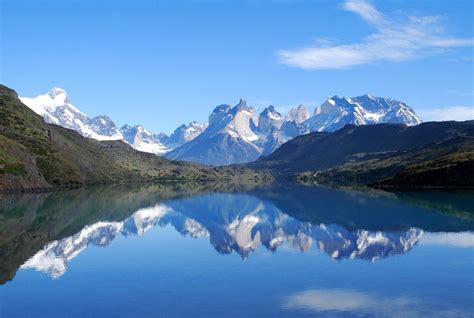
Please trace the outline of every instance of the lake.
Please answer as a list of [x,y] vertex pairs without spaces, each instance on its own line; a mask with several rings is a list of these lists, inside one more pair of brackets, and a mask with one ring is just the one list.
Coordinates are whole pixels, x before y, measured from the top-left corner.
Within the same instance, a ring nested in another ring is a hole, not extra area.
[[0,317],[340,317],[474,317],[474,194],[467,192],[404,192],[392,193],[364,188],[342,189],[281,183],[276,185],[186,183],[115,186],[72,189],[48,193],[12,194],[0,195]]

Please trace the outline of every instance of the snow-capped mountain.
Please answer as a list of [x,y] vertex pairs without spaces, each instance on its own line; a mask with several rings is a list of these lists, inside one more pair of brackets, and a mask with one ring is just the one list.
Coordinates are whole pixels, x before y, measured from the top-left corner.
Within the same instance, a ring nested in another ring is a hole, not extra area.
[[193,121],[188,124],[184,124],[175,129],[173,133],[169,137],[166,143],[168,147],[173,148],[180,146],[189,141],[195,138],[200,134],[208,127],[208,123],[200,123]]
[[347,124],[366,125],[381,123],[402,123],[408,125],[416,125],[422,122],[412,108],[402,102],[392,99],[366,95],[350,98],[334,96],[315,108],[312,117],[304,104],[291,109],[284,116],[272,106],[265,108],[260,114],[242,98],[236,106],[224,105],[217,106],[210,115],[208,123],[192,122],[178,127],[169,137],[164,133],[154,134],[140,125],[130,126],[125,124],[120,130],[111,119],[105,116],[90,118],[71,104],[66,92],[59,88],[53,88],[49,93],[32,98],[21,98],[22,102],[44,118],[48,122],[79,131],[83,136],[101,140],[123,140],[139,151],[148,152],[174,159],[213,165],[224,165],[250,162],[271,153],[284,143],[299,135],[315,131],[336,131]]
[[108,116],[99,116],[90,118],[71,103],[65,90],[56,87],[47,93],[33,98],[24,97],[20,97],[22,102],[38,114],[43,117],[46,122],[62,126],[69,129],[73,129],[85,137],[92,138],[98,140],[123,140],[139,151],[161,155],[180,145],[194,138],[207,128],[207,124],[200,124],[196,122],[178,127],[170,137],[163,133],[155,134],[147,130],[141,125],[124,125],[120,130],[116,125]]
[[276,251],[282,245],[304,252],[314,248],[324,252],[334,259],[361,259],[375,261],[382,258],[405,253],[414,247],[422,237],[424,231],[415,227],[404,231],[387,231],[349,230],[337,224],[315,224],[300,221],[284,213],[273,204],[248,195],[238,194],[211,194],[170,202],[140,209],[121,222],[99,222],[86,226],[76,234],[47,244],[20,267],[24,269],[32,268],[47,273],[54,278],[59,278],[65,273],[70,262],[89,246],[107,246],[119,236],[144,235],[153,227],[170,225],[178,232],[193,238],[209,237],[209,241],[218,253],[227,254],[235,252],[245,259],[262,244],[267,250]]
[[421,121],[412,108],[402,102],[388,98],[374,97],[370,95],[365,95],[352,98],[348,98],[335,96],[327,99],[322,105],[316,107],[314,114],[311,118],[302,123],[310,131],[334,131],[343,127],[347,124],[364,125],[383,123],[402,123],[410,126],[419,124]]
[[85,114],[78,110],[74,105],[70,103],[69,98],[65,90],[55,87],[46,94],[40,95],[34,98],[20,97],[21,101],[39,115],[43,117],[46,122],[58,125],[67,128],[72,129],[87,137],[99,140],[118,140],[122,139],[122,135],[111,119],[106,116],[101,116],[90,118]]
[[255,160],[262,155],[268,155],[285,142],[299,135],[315,131],[334,131],[343,127],[347,124],[366,125],[381,123],[402,123],[408,125],[416,125],[422,122],[412,108],[402,102],[388,98],[374,97],[369,94],[352,98],[339,97],[335,96],[327,99],[322,105],[316,107],[313,116],[309,117],[309,110],[303,105],[291,109],[284,117],[272,106],[266,107],[258,117],[255,109],[242,100],[236,106],[222,105],[216,107],[209,118],[209,128],[192,142],[188,142],[165,155],[172,159],[185,160],[214,165],[223,165],[250,162]]
[[[115,124],[108,116],[97,116],[88,120],[88,124],[89,128],[98,134],[96,135],[100,137],[98,138],[104,138],[104,136],[113,136],[114,138],[113,139],[117,138],[118,139],[121,137],[116,125]],[[92,135],[91,138],[95,138]],[[98,139],[101,140],[105,140],[103,139]]]
[[259,116],[257,130],[259,134],[267,135],[271,133],[272,130],[276,129],[280,129],[284,121],[284,119],[280,113],[274,108],[271,104],[270,106],[266,108],[261,112]]
[[[304,117],[304,108],[297,109],[291,116],[287,115],[284,119],[280,113],[275,110],[274,106],[269,106],[262,111],[259,117],[257,131],[259,138],[255,143],[262,150],[260,155],[268,155],[285,142],[301,134],[300,126],[297,121]],[[288,118],[293,118],[293,114],[296,120],[292,120],[288,120]]]
[[258,120],[258,116],[255,109],[246,105],[246,100],[240,100],[239,104],[233,107],[229,105],[220,105],[216,107],[209,117],[209,126],[202,133],[192,140],[166,154],[165,158],[184,160],[213,165],[221,165],[245,162],[249,161],[249,158],[257,158],[263,150],[255,143],[259,138],[256,131]]
[[171,150],[165,145],[169,137],[165,134],[154,134],[145,129],[143,126],[139,125],[132,126],[128,125],[124,125],[120,130],[123,137],[123,140],[139,151],[157,154],[157,155],[161,155]]
[[237,105],[233,107],[225,104],[217,106],[209,117],[209,126],[198,137],[166,154],[166,158],[192,161],[205,164],[220,165],[249,162],[255,160],[263,154],[270,153],[283,143],[300,134],[300,129],[294,121],[286,121],[280,113],[272,106],[266,107],[258,116],[256,109],[248,105],[242,98]]

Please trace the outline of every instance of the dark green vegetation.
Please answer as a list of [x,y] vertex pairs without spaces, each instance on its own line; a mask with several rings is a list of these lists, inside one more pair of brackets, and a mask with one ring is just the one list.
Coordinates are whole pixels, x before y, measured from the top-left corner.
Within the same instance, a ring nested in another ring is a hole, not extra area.
[[245,168],[214,168],[188,163],[168,160],[151,154],[138,152],[122,141],[109,141],[101,142],[80,136],[77,132],[54,125],[45,123],[42,118],[21,103],[14,91],[0,84],[0,191],[10,191],[44,189],[60,186],[73,186],[125,182],[161,181],[166,180],[206,180],[229,179],[251,179],[265,176]]
[[333,133],[313,133],[298,137],[286,143],[269,156],[261,158],[248,166],[255,169],[263,169],[281,176],[293,175],[298,181],[326,183],[355,183],[387,188],[408,188],[412,187],[443,188],[474,188],[474,121],[451,122],[428,122],[412,127],[395,124],[384,124],[364,126],[348,125]]

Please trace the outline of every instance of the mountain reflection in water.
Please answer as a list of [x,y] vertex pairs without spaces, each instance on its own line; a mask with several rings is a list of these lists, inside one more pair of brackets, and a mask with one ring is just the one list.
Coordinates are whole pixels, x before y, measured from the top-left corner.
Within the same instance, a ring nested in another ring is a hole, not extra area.
[[15,197],[6,195],[1,197],[2,216],[0,225],[11,230],[2,231],[2,278],[9,279],[18,267],[23,269],[32,268],[47,273],[54,278],[59,278],[65,273],[71,261],[89,246],[106,246],[119,236],[144,235],[152,228],[170,226],[184,235],[194,238],[208,237],[210,243],[217,252],[223,254],[238,253],[243,259],[260,246],[276,253],[282,245],[304,252],[313,248],[323,251],[333,259],[361,259],[373,261],[383,258],[405,253],[416,246],[426,231],[464,231],[473,229],[472,212],[465,200],[472,200],[472,196],[459,193],[456,198],[461,203],[458,210],[451,193],[448,205],[443,205],[443,194],[437,194],[437,200],[426,199],[426,194],[392,194],[375,191],[347,191],[317,187],[308,187],[282,184],[275,186],[238,187],[229,191],[218,187],[209,191],[207,186],[162,185],[149,186],[131,190],[118,187],[73,190],[49,194],[29,194]]

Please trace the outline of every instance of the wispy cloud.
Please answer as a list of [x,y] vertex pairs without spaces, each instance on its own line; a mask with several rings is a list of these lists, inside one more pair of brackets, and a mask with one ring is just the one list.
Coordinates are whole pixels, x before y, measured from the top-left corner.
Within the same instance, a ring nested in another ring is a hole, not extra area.
[[391,62],[400,62],[412,59],[423,55],[457,47],[472,46],[474,42],[473,38],[458,38],[449,36],[445,33],[440,16],[423,16],[419,17],[413,16],[406,17],[406,21],[399,22],[392,19],[380,12],[371,4],[364,0],[348,0],[343,5],[344,9],[358,15],[367,23],[375,28],[375,32],[357,43],[345,44],[330,44],[317,38],[314,46],[292,49],[277,50],[277,55],[282,63],[291,66],[307,69],[342,69],[354,66],[386,61]]
[[423,121],[435,121],[458,120],[456,121],[473,120],[474,118],[474,106],[450,106],[452,107],[436,108],[421,108],[416,111],[420,116]]
[[384,317],[391,313],[396,307],[400,315],[402,310],[406,315],[408,309],[412,317],[415,312],[414,308],[420,306],[419,300],[412,297],[401,297],[385,298],[377,296],[364,292],[346,289],[309,289],[289,296],[283,304],[283,308],[290,309],[308,310],[318,312],[330,311],[349,312],[358,312],[368,314],[378,313],[376,315]]
[[376,295],[361,291],[342,289],[310,289],[290,295],[286,298],[283,304],[283,308],[289,310],[301,310],[319,313],[329,312],[333,311],[343,313],[356,313],[362,316],[393,317],[459,317],[468,314],[460,308],[444,310],[440,310],[433,308],[432,304],[427,304],[421,299],[411,296],[397,296],[385,297]]
[[470,248],[474,247],[474,234],[470,232],[463,232],[459,233],[427,233],[421,241],[421,244],[432,245],[441,245],[452,246],[462,248]]

